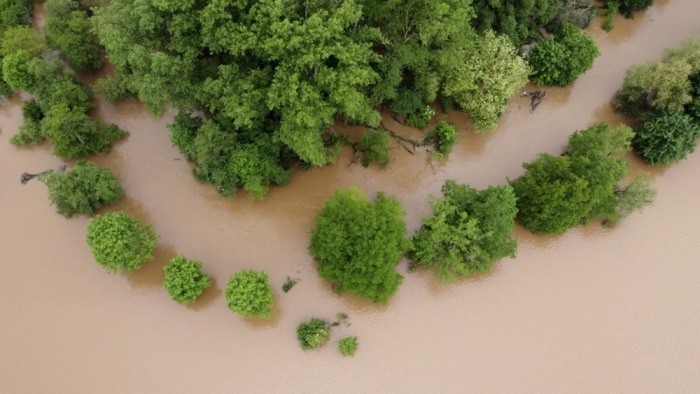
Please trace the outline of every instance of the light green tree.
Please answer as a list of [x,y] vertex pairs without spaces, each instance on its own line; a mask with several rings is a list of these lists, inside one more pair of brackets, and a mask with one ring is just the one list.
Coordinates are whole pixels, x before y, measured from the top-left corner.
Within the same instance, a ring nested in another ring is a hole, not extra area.
[[95,259],[108,273],[115,274],[121,270],[127,274],[141,267],[143,263],[153,259],[153,251],[157,243],[158,238],[151,225],[145,225],[122,212],[113,212],[102,215],[98,215],[89,222],[87,233],[87,243],[91,248]]

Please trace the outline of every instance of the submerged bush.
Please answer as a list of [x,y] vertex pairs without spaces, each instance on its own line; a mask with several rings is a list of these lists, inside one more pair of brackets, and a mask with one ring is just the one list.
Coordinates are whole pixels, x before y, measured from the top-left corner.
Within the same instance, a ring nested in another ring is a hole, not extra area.
[[87,232],[87,243],[91,248],[96,261],[111,274],[115,274],[122,269],[127,274],[140,267],[143,263],[153,259],[153,251],[157,243],[158,238],[151,225],[145,225],[122,212],[112,212],[103,215],[99,215],[90,221]]
[[229,280],[225,293],[229,308],[234,312],[243,317],[251,317],[267,319],[271,317],[273,311],[274,295],[266,273],[249,270],[242,270],[233,275]]
[[346,337],[348,338],[341,339],[338,343],[340,353],[344,356],[353,356],[355,353],[358,347],[357,337]]
[[430,142],[433,143],[437,151],[442,154],[447,154],[451,152],[453,146],[456,142],[457,134],[455,125],[446,121],[439,121],[437,125],[427,133],[425,138],[426,142]]
[[209,276],[202,272],[202,263],[198,261],[186,259],[183,255],[179,255],[170,261],[164,268],[165,273],[164,286],[172,298],[177,302],[185,304],[192,304],[206,288],[210,286],[212,282]]
[[375,162],[382,168],[386,167],[390,160],[390,156],[388,150],[391,142],[389,134],[387,132],[379,130],[371,130],[362,134],[361,139],[356,149],[362,156],[362,165],[367,168],[371,162]]
[[81,214],[89,216],[94,215],[95,211],[103,206],[115,204],[123,197],[124,191],[117,177],[108,169],[86,161],[79,161],[72,170],[66,173],[53,172],[40,176],[39,179],[46,184],[49,189],[49,199],[56,206],[58,213],[70,218],[73,214]]
[[297,329],[297,335],[302,349],[307,350],[319,347],[325,343],[330,336],[331,330],[330,324],[324,320],[319,318],[312,318],[309,322],[301,323]]

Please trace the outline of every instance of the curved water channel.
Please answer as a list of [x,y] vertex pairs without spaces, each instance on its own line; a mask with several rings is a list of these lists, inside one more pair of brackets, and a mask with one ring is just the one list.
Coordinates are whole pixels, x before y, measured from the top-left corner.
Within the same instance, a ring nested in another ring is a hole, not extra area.
[[[357,186],[371,196],[381,189],[402,201],[411,234],[429,211],[429,196],[438,194],[444,179],[455,179],[482,189],[522,174],[521,163],[532,160],[541,152],[561,153],[569,134],[604,119],[615,124],[626,120],[610,111],[609,101],[630,65],[661,56],[663,50],[699,33],[700,2],[693,0],[656,1],[657,5],[632,20],[617,19],[612,33],[601,32],[598,21],[589,29],[603,51],[592,69],[568,89],[550,89],[545,101],[531,114],[526,98],[514,97],[495,134],[474,135],[463,113],[448,114],[460,129],[459,144],[445,165],[427,162],[425,152],[412,156],[396,146],[387,170],[351,165],[347,149],[335,166],[296,173],[290,185],[272,190],[265,201],[249,205],[244,192],[232,201],[219,196],[211,186],[196,183],[180,153],[169,143],[166,126],[172,115],[155,120],[137,103],[99,103],[94,114],[129,131],[131,136],[95,161],[112,169],[122,181],[129,197],[110,210],[123,210],[153,224],[160,238],[155,260],[129,276],[111,276],[95,263],[85,242],[87,218],[64,219],[48,203],[46,187],[36,180],[21,186],[18,175],[56,167],[61,163],[47,145],[19,150],[7,142],[22,119],[17,98],[0,106],[0,195],[2,258],[0,266],[0,392],[144,392],[529,392],[692,392],[700,388],[700,286],[700,207],[700,152],[669,168],[651,170],[631,156],[632,173],[649,172],[658,191],[656,205],[625,220],[616,230],[606,230],[595,224],[555,237],[538,237],[518,228],[519,257],[501,261],[491,275],[448,285],[437,284],[428,270],[407,274],[405,261],[397,268],[407,277],[396,296],[384,308],[333,294],[327,282],[319,279],[306,249],[315,213],[337,188]],[[243,267],[268,271],[277,296],[276,313],[269,323],[243,320],[228,310],[222,292],[229,275]],[[202,261],[216,282],[192,308],[174,303],[161,286],[163,265],[178,252]],[[339,311],[350,314],[350,324],[337,327],[332,342],[319,350],[302,352],[296,339],[296,324],[313,316],[333,319]],[[359,337],[360,346],[355,358],[342,358],[333,342],[351,334]],[[300,279],[299,284],[286,294],[279,290],[287,275]],[[385,124],[394,131],[410,133],[388,118]]]

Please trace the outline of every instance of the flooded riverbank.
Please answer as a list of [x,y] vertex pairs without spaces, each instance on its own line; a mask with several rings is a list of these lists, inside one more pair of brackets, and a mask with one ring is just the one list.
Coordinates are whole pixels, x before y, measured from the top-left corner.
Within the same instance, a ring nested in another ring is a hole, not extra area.
[[[428,196],[438,194],[444,179],[453,179],[482,188],[522,174],[521,162],[533,160],[540,152],[560,153],[572,132],[602,120],[618,123],[624,119],[610,111],[609,101],[630,65],[659,57],[663,50],[699,33],[700,4],[692,0],[656,1],[657,6],[631,20],[618,19],[609,35],[594,25],[590,30],[603,52],[592,69],[568,89],[550,89],[544,102],[531,114],[527,98],[514,97],[495,134],[475,136],[462,113],[449,114],[460,130],[459,142],[445,164],[428,164],[425,153],[412,156],[395,146],[392,161],[386,170],[350,165],[351,153],[347,148],[335,166],[296,173],[288,186],[272,189],[265,201],[249,205],[244,192],[233,201],[220,197],[212,187],[195,182],[188,164],[168,140],[169,115],[155,120],[138,103],[99,104],[95,115],[132,133],[109,154],[91,159],[114,170],[123,183],[128,198],[109,210],[123,210],[153,224],[161,239],[155,260],[129,276],[109,276],[93,259],[85,241],[87,218],[64,219],[49,204],[45,186],[36,180],[21,186],[18,175],[59,166],[48,145],[18,150],[7,142],[21,121],[21,110],[17,99],[0,106],[0,209],[2,213],[0,236],[5,254],[0,270],[0,354],[0,392],[427,392],[440,388],[440,392],[693,392],[699,387],[700,343],[699,332],[700,211],[698,207],[700,152],[666,169],[649,170],[633,157],[632,173],[649,172],[659,195],[656,204],[610,231],[593,224],[558,237],[537,237],[518,229],[519,257],[503,260],[489,276],[447,285],[437,284],[429,270],[408,274],[404,262],[398,268],[406,277],[396,296],[383,308],[345,297],[335,297],[328,284],[318,278],[306,248],[316,212],[336,189],[356,185],[370,196],[380,189],[402,201],[411,233],[429,211]],[[269,323],[244,321],[227,309],[222,293],[229,275],[244,267],[268,271],[277,297],[277,312]],[[163,265],[178,252],[200,261],[216,282],[191,308],[174,303],[161,286]],[[330,343],[320,350],[303,352],[296,341],[296,324],[313,316],[333,319],[338,312],[349,313],[351,325],[338,327]],[[356,334],[360,345],[355,358],[340,357],[334,340]],[[287,275],[301,280],[288,294],[280,290]],[[401,126],[387,118],[386,126],[401,133]]]

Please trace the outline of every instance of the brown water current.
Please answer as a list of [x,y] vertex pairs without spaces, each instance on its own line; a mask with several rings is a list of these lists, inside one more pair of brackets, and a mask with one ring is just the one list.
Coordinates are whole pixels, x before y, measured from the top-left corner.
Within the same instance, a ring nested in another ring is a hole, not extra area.
[[[413,156],[395,146],[391,164],[384,170],[351,164],[348,148],[334,166],[296,173],[290,185],[272,189],[265,201],[248,204],[245,192],[232,201],[219,196],[212,186],[196,183],[188,164],[170,143],[166,126],[172,115],[154,119],[137,103],[98,103],[95,115],[132,133],[109,154],[91,158],[116,172],[129,196],[112,210],[123,210],[153,224],[160,238],[155,260],[131,275],[109,275],[94,261],[85,241],[88,218],[65,219],[48,203],[46,187],[36,180],[22,186],[18,175],[56,167],[61,163],[47,145],[21,150],[8,143],[22,119],[18,98],[0,106],[0,240],[3,256],[0,273],[0,393],[83,393],[366,392],[696,392],[700,386],[700,242],[700,176],[700,151],[665,169],[649,169],[632,156],[632,173],[649,172],[659,193],[656,204],[610,231],[595,224],[555,237],[538,237],[518,228],[519,257],[501,261],[491,275],[447,285],[436,284],[431,271],[406,272],[406,261],[397,267],[405,276],[404,284],[386,307],[334,295],[328,283],[319,279],[306,249],[315,214],[336,189],[357,186],[371,197],[380,189],[402,201],[411,235],[446,178],[484,188],[521,175],[521,163],[532,160],[541,152],[560,153],[572,132],[602,120],[618,123],[625,119],[611,112],[609,102],[631,64],[658,58],[664,49],[700,33],[700,2],[693,0],[662,1],[633,20],[617,19],[612,33],[601,32],[598,21],[589,29],[603,51],[592,69],[568,89],[549,89],[545,101],[531,114],[528,99],[515,96],[496,133],[476,136],[462,113],[448,114],[460,129],[459,145],[444,164],[428,163],[425,151]],[[275,316],[268,322],[250,322],[228,311],[223,293],[229,275],[244,267],[268,271],[277,297]],[[174,303],[162,287],[163,265],[178,253],[201,261],[216,281],[191,308]],[[296,324],[315,315],[333,320],[338,312],[349,313],[351,325],[336,327],[331,342],[319,350],[302,352],[296,339]],[[357,335],[360,345],[355,358],[342,358],[334,341]],[[280,290],[287,275],[301,280],[288,294]],[[410,133],[388,117],[384,124],[400,133]]]

